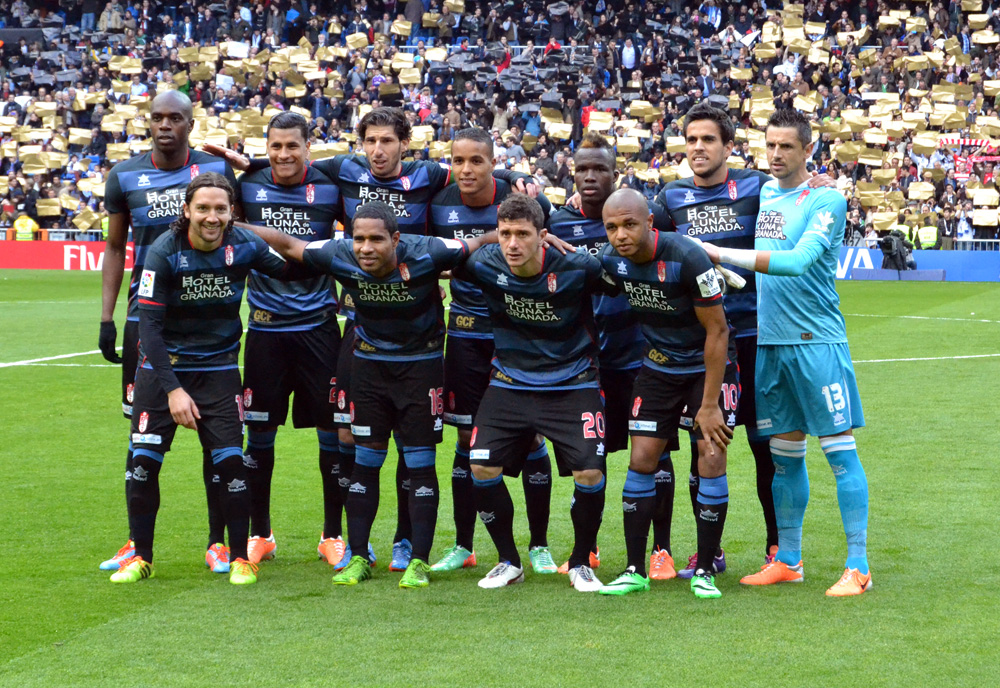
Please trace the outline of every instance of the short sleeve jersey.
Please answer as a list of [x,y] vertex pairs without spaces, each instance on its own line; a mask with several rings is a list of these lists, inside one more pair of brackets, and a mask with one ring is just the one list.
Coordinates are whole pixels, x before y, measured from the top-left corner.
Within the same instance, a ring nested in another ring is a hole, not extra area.
[[396,251],[397,267],[383,278],[375,278],[360,267],[355,256],[351,239],[331,240],[309,243],[304,252],[304,262],[315,269],[331,275],[341,283],[346,295],[351,296],[356,308],[355,355],[367,359],[407,361],[435,358],[442,356],[445,331],[443,306],[438,283],[440,272],[452,269],[468,256],[468,245],[463,241],[401,235]]
[[[292,186],[279,185],[274,180],[270,167],[240,177],[236,193],[249,223],[277,229],[305,241],[319,241],[332,238],[334,223],[339,219],[340,205],[339,188],[326,176],[308,165],[300,183]],[[337,302],[333,282],[327,274],[290,281],[277,280],[254,270],[249,277],[247,299],[250,306],[249,329],[276,331],[294,331],[311,329],[323,323],[336,312]]]
[[[600,348],[600,367],[607,370],[624,370],[636,368],[641,365],[645,344],[638,322],[628,306],[627,300],[624,295],[612,296],[598,294],[593,297],[594,316],[598,328]],[[549,231],[559,238],[579,248],[583,248],[596,258],[608,241],[602,218],[588,218],[582,211],[566,205],[553,214],[549,223]],[[656,211],[653,223],[664,222],[664,211],[651,202],[651,211]]]
[[[656,203],[666,209],[671,221],[670,230],[726,248],[752,249],[754,244],[754,230],[759,208],[760,188],[772,178],[757,170],[731,169],[725,182],[717,185],[702,187],[696,185],[692,177],[667,184],[657,197]],[[726,312],[737,332],[736,336],[754,336],[757,332],[757,298],[754,274],[746,269],[730,266],[732,270],[746,279],[747,284],[743,289],[731,291],[724,296]]]
[[[169,232],[163,235],[149,248],[147,260],[138,278],[138,307],[140,312],[158,310],[165,311],[163,339],[174,370],[200,371],[236,368],[243,329],[239,312],[248,273],[253,269],[275,276],[282,274],[287,267],[285,261],[254,234],[239,228],[232,228],[226,233],[221,247],[209,252],[193,249],[186,235]],[[140,341],[140,359],[144,368],[152,368],[142,354]]]
[[591,295],[603,291],[611,293],[617,290],[605,277],[598,261],[587,252],[563,254],[553,249],[543,248],[542,272],[532,277],[517,277],[510,269],[498,245],[492,243],[477,250],[456,272],[456,276],[478,284],[486,300],[493,324],[495,349],[494,368],[491,385],[538,391],[598,387],[598,342]]
[[137,296],[138,283],[148,250],[158,237],[169,230],[170,224],[182,215],[182,206],[188,184],[201,173],[214,172],[224,175],[235,189],[236,179],[230,166],[222,159],[191,148],[184,166],[173,170],[161,170],[156,167],[149,152],[116,164],[110,172],[105,187],[105,208],[111,214],[129,212],[134,248],[133,270],[128,292],[128,320],[138,321]]
[[[497,207],[513,192],[509,183],[502,180],[494,180],[494,191],[493,202],[487,206],[475,208],[464,205],[458,184],[448,185],[434,197],[431,207],[431,234],[440,238],[461,239],[480,237],[497,229]],[[485,300],[479,287],[468,281],[452,279],[450,283],[451,304],[448,333],[449,337],[487,339],[492,337],[492,326]],[[551,203],[543,196],[539,196],[538,200],[546,217],[551,209]]]
[[839,297],[835,285],[838,256],[843,241],[846,218],[846,200],[837,190],[827,187],[810,189],[806,184],[785,191],[774,180],[763,187],[760,200],[760,213],[756,226],[756,250],[789,251],[804,242],[816,242],[822,250],[819,256],[803,275],[794,277],[757,274],[759,333],[758,344],[842,343],[847,341],[845,322],[839,308]]
[[691,374],[705,371],[704,352],[706,331],[698,319],[695,308],[722,305],[722,294],[713,265],[704,250],[695,242],[676,233],[654,231],[655,247],[653,257],[649,262],[640,264],[623,257],[609,244],[602,249],[600,260],[607,274],[620,286],[639,322],[648,345],[642,364],[655,370],[670,374]]

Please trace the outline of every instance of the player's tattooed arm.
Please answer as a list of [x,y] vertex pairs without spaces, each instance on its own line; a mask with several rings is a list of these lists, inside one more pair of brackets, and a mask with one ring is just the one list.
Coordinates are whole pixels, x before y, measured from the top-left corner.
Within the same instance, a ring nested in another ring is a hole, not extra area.
[[701,406],[694,420],[695,427],[699,428],[704,439],[708,443],[710,455],[715,455],[715,444],[724,449],[730,442],[734,432],[726,425],[719,404],[719,397],[725,373],[728,346],[729,330],[722,303],[711,306],[695,308],[695,312],[706,333],[704,350],[705,368],[704,390]]
[[235,225],[252,232],[262,239],[275,251],[287,260],[292,260],[298,262],[303,262],[303,255],[307,242],[275,229],[263,226],[250,224],[243,222],[236,222]]

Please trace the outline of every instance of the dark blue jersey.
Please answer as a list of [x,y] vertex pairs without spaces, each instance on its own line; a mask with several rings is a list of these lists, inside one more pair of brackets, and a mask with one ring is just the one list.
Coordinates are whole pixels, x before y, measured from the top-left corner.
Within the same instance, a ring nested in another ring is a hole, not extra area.
[[[240,308],[248,274],[252,268],[273,276],[285,274],[287,264],[253,233],[233,227],[227,233],[220,248],[208,252],[193,249],[186,234],[170,232],[160,236],[149,249],[146,262],[138,278],[138,308],[142,314],[158,311],[164,313],[162,337],[173,370],[200,371],[236,368],[243,328],[240,316]],[[140,342],[140,356],[144,368],[152,368],[151,362],[146,360],[145,343]]]
[[544,248],[541,274],[522,279],[512,273],[498,245],[492,244],[478,250],[454,272],[457,277],[478,284],[485,297],[493,324],[495,348],[494,371],[490,384],[517,389],[542,390],[559,390],[598,386],[598,343],[591,296],[597,293],[616,293],[616,289],[606,277],[598,261],[587,253],[560,254],[557,250]]
[[173,170],[159,170],[153,162],[151,151],[116,164],[109,173],[105,188],[105,207],[109,214],[129,212],[134,246],[134,265],[128,291],[128,319],[137,321],[139,316],[136,299],[139,278],[149,249],[159,236],[168,231],[171,223],[182,215],[182,206],[188,184],[201,173],[212,172],[224,174],[235,188],[236,182],[232,168],[222,159],[191,148],[184,166]]
[[[761,187],[772,178],[759,171],[743,169],[729,169],[727,182],[709,187],[696,187],[693,178],[674,181],[666,185],[655,201],[668,211],[673,226],[668,229],[709,242],[722,247],[753,250]],[[737,336],[755,336],[757,332],[757,296],[755,275],[750,271],[738,267],[728,266],[745,278],[747,283],[742,290],[729,292],[724,298],[727,314],[737,331]]]
[[[440,238],[463,239],[482,236],[497,229],[497,209],[500,203],[513,192],[509,183],[502,180],[494,180],[494,193],[492,203],[483,207],[473,208],[464,204],[457,184],[449,185],[435,196],[431,205],[431,234]],[[479,287],[465,280],[452,279],[450,284],[451,302],[448,329],[449,337],[492,339],[492,327],[486,302]],[[538,200],[547,218],[552,204],[543,196],[538,196]]]
[[[332,238],[334,223],[339,220],[340,196],[338,187],[324,174],[308,166],[299,184],[288,186],[280,185],[274,181],[271,168],[243,175],[238,182],[237,194],[248,223],[274,228],[306,241],[326,240]],[[249,279],[247,298],[250,307],[249,328],[271,331],[291,331],[312,329],[323,323],[336,312],[337,304],[333,281],[327,274],[291,281],[277,280],[254,270]]]
[[696,242],[672,232],[654,231],[655,248],[653,257],[648,263],[638,264],[620,256],[610,244],[601,249],[600,261],[606,272],[621,288],[640,323],[648,345],[643,364],[659,371],[672,374],[688,374],[705,371],[704,350],[706,331],[698,319],[695,308],[722,305],[722,295],[714,267],[703,249]]
[[385,278],[375,278],[360,267],[355,256],[351,239],[321,241],[308,244],[304,253],[304,262],[318,271],[332,275],[340,282],[355,304],[356,335],[355,356],[379,360],[419,360],[442,356],[445,329],[442,302],[438,281],[440,272],[452,269],[468,256],[468,245],[463,241],[401,235],[396,251],[397,267]]
[[[608,370],[623,370],[636,368],[641,365],[645,344],[637,319],[630,309],[624,295],[610,296],[598,294],[593,297],[594,316],[598,328],[600,349],[600,368]],[[554,213],[549,222],[549,231],[559,238],[579,248],[584,248],[595,258],[609,241],[601,218],[589,218],[581,211],[566,205]],[[666,222],[665,212],[654,204],[650,203],[651,211],[655,211],[654,224]]]

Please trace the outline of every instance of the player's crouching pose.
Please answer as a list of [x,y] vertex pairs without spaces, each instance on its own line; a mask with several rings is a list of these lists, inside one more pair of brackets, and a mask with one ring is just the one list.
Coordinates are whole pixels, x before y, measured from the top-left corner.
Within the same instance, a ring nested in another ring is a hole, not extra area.
[[247,561],[247,538],[249,530],[249,494],[242,454],[243,428],[241,384],[238,361],[242,324],[239,311],[248,273],[253,269],[272,276],[286,275],[289,267],[260,240],[245,230],[232,227],[234,189],[223,175],[207,172],[195,178],[187,187],[182,217],[151,246],[138,286],[140,365],[137,373],[132,417],[133,471],[129,500],[130,526],[135,540],[135,555],[110,577],[113,583],[132,583],[153,576],[153,535],[160,498],[158,476],[178,424],[196,430],[204,450],[210,452],[221,483],[222,504],[233,558],[229,580],[236,585],[256,583],[256,567]]
[[[631,445],[630,463],[623,490],[624,529],[627,552],[627,569],[601,590],[602,594],[621,595],[649,589],[649,580],[645,573],[645,548],[656,501],[654,472],[668,441],[675,437],[685,405],[694,422],[691,434],[697,439],[700,482],[697,498],[697,533],[699,562],[711,562],[721,539],[728,506],[728,485],[726,475],[726,452],[736,420],[739,390],[735,351],[722,303],[722,291],[709,258],[695,241],[675,233],[662,233],[651,229],[652,216],[644,198],[635,190],[625,189],[615,192],[604,205],[603,217],[610,244],[600,252],[601,264],[614,281],[622,287],[640,323],[647,342],[646,355],[633,389],[630,425]],[[691,579],[691,589],[698,598],[720,598],[708,563],[698,567]]]
[[846,215],[846,199],[832,188],[809,189],[806,162],[811,151],[810,123],[796,110],[779,110],[770,117],[766,132],[766,150],[771,171],[777,179],[762,187],[754,250],[726,249],[705,244],[713,260],[757,271],[758,297],[757,428],[772,435],[770,445],[775,467],[773,490],[778,527],[779,548],[775,560],[740,582],[749,585],[803,582],[801,544],[803,519],[810,492],[805,464],[806,433],[817,436],[834,474],[848,550],[845,570],[839,581],[826,591],[829,596],[857,596],[872,588],[867,556],[868,485],[858,454],[852,429],[865,425],[835,282],[838,253],[843,240]]
[[403,458],[410,472],[409,511],[413,531],[412,556],[398,585],[404,588],[426,587],[429,583],[428,557],[433,543],[439,497],[434,451],[441,439],[443,404],[441,397],[443,377],[444,310],[438,283],[440,272],[454,268],[487,239],[451,240],[400,234],[394,212],[388,205],[375,200],[356,209],[350,239],[306,242],[273,229],[254,226],[253,230],[284,257],[306,264],[337,279],[354,302],[356,311],[355,344],[352,367],[351,428],[358,449],[346,506],[350,549],[354,554],[342,571],[333,577],[334,584],[352,585],[372,577],[368,557],[358,555],[367,551],[370,533],[379,506],[379,474],[386,457],[390,434],[395,430],[403,446]]
[[563,255],[545,246],[544,212],[535,200],[519,194],[505,199],[497,209],[499,246],[488,246],[476,252],[453,274],[482,288],[493,324],[495,358],[491,381],[479,407],[472,436],[470,455],[478,513],[498,550],[499,562],[478,585],[483,588],[497,588],[523,581],[523,569],[513,535],[513,504],[503,480],[503,472],[522,458],[538,433],[552,441],[561,475],[573,475],[576,487],[571,512],[576,542],[569,560],[569,582],[580,592],[594,592],[602,586],[589,565],[589,551],[600,527],[605,495],[605,426],[597,372],[598,350],[591,295],[597,292],[617,293],[595,258],[584,252]]

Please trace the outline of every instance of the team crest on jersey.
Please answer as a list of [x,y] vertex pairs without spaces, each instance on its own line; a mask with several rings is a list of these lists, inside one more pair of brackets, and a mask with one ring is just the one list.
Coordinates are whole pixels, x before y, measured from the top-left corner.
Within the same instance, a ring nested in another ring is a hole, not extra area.
[[639,413],[643,399],[637,396],[634,401],[632,412],[633,417],[637,417]]
[[227,266],[231,266],[233,264],[234,256],[234,250],[232,245],[227,245],[225,249],[225,261]]
[[795,205],[798,206],[803,202],[810,193],[810,189],[804,189],[797,199]]
[[148,412],[143,411],[140,416],[138,423],[138,429],[139,433],[145,433],[148,425],[149,417]]
[[448,400],[449,410],[455,411],[455,395],[452,390],[449,394]]
[[404,263],[399,263],[399,270],[401,277],[403,281],[409,281],[410,277],[410,272],[409,274],[408,266]]
[[346,405],[346,394],[344,390],[339,390],[337,398],[337,405],[340,410],[344,410]]
[[727,183],[729,197],[733,200],[736,200],[738,196],[737,184],[735,180],[729,180],[728,185]]
[[129,404],[133,403],[134,395],[134,384],[131,383],[126,386],[126,399]]
[[306,199],[309,204],[313,203],[315,199],[315,184],[309,184],[306,188]]
[[557,288],[557,277],[555,273],[549,274],[547,282],[548,286],[548,290],[552,293],[556,292]]
[[355,407],[353,402],[350,402],[349,407],[349,412],[350,422],[353,423],[355,419]]
[[411,181],[408,176],[400,176],[400,182],[404,190],[409,191],[411,187]]
[[252,404],[252,388],[245,388],[243,395],[243,404],[245,408],[250,408]]
[[193,181],[200,173],[199,166],[197,164],[190,166],[190,177]]
[[657,275],[660,282],[665,282],[666,272],[666,265],[664,261],[658,261],[657,266]]

